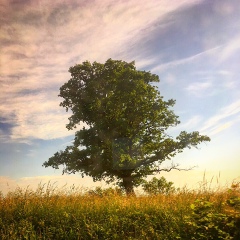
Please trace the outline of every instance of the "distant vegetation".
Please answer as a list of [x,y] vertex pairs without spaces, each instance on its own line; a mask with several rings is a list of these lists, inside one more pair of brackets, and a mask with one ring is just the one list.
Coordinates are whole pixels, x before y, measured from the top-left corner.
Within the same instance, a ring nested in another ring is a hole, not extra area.
[[[176,189],[162,178],[150,182],[146,187],[148,194],[143,194],[136,197],[133,196],[127,197],[124,192],[117,188],[110,188],[106,189],[98,188],[83,192],[73,187],[67,190],[63,189],[60,191],[52,185],[40,185],[36,191],[18,189],[13,192],[9,192],[6,196],[0,196],[0,240],[9,239],[13,240],[18,239],[87,239],[164,239],[232,239],[236,240],[240,239],[240,183],[233,183],[231,187],[223,190],[214,190],[203,188],[198,190]],[[160,183],[161,187],[157,188],[155,192],[149,191],[149,184],[156,187],[156,182]]]

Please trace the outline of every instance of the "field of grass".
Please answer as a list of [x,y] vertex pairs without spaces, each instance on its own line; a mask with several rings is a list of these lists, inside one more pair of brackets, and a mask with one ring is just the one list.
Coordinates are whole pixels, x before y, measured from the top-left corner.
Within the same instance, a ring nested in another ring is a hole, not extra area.
[[238,182],[230,187],[223,190],[212,190],[208,189],[192,190],[182,189],[168,195],[161,194],[148,196],[128,197],[117,193],[113,190],[98,191],[85,193],[73,188],[68,190],[58,190],[52,186],[40,186],[36,191],[17,189],[13,192],[9,192],[6,196],[0,196],[0,240],[8,239],[12,240],[17,239],[94,239],[134,239],[138,240],[145,239],[215,239],[232,239],[236,240],[240,239],[240,187]]

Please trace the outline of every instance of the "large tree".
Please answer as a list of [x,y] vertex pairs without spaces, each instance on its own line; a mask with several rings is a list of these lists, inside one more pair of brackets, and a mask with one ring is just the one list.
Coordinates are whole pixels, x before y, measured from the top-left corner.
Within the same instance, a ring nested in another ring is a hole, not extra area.
[[57,153],[42,165],[46,167],[50,166],[56,169],[63,164],[63,173],[74,173],[78,172],[85,176],[92,176],[94,181],[105,179],[107,183],[115,181],[117,184],[125,189],[127,194],[134,194],[134,186],[138,186],[146,176],[164,171],[169,171],[172,169],[179,169],[177,165],[169,168],[161,168],[161,164],[166,160],[170,159],[178,153],[182,152],[184,148],[196,147],[199,143],[210,140],[208,136],[203,136],[196,132],[188,133],[184,131],[179,134],[175,139],[167,134],[167,129],[180,123],[177,117],[171,109],[176,102],[173,100],[164,101],[157,88],[153,83],[159,82],[159,77],[149,72],[136,70],[134,62],[126,63],[128,62],[109,59],[103,64],[96,62],[91,63],[87,60],[81,64],[77,64],[69,69],[71,76],[70,80],[61,87],[59,96],[64,99],[59,106],[65,107],[66,111],[71,110],[72,114],[66,127],[70,130],[75,128],[82,123],[87,125],[75,133],[75,138],[72,146],[67,146],[65,150]]

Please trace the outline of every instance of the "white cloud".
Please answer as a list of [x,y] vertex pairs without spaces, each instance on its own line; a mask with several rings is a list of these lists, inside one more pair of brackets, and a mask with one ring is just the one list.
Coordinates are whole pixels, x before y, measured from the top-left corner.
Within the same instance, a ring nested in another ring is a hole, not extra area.
[[166,71],[170,69],[181,65],[188,64],[193,64],[193,62],[198,61],[200,61],[208,56],[215,55],[217,52],[221,47],[222,46],[217,46],[213,48],[212,48],[189,57],[177,60],[176,60],[169,62],[161,64],[151,70],[154,72],[161,72]]
[[[231,104],[219,110],[217,114],[206,121],[202,129],[201,128],[201,132],[207,132],[209,136],[210,135],[214,135],[230,127],[240,121],[240,100],[237,100]],[[228,119],[231,117],[231,120]]]
[[237,36],[235,37],[228,42],[229,43],[225,45],[222,50],[219,54],[219,58],[218,60],[220,63],[225,62],[231,57],[237,53],[239,54],[240,48],[240,36]]
[[187,87],[185,89],[191,94],[193,94],[200,97],[205,97],[207,93],[206,91],[210,89],[212,87],[212,83],[208,81],[206,82],[196,82],[191,84]]
[[152,64],[153,64],[157,61],[156,60],[155,58],[145,58],[143,59],[139,58],[135,58],[135,60],[134,58],[135,64],[138,70],[139,69],[140,69]]
[[219,133],[231,127],[234,123],[234,122],[229,121],[229,122],[221,124],[219,124],[213,128],[211,132],[209,133],[212,135],[218,134]]
[[[141,35],[141,30],[149,26],[165,14],[185,5],[193,4],[193,1],[178,0],[171,3],[167,1],[159,1],[151,0],[146,2],[142,0],[137,3],[133,0],[127,1],[116,1],[108,0],[80,2],[76,0],[51,2],[44,0],[38,2],[30,0],[27,5],[23,2],[17,2],[13,5],[6,1],[2,3],[3,14],[1,15],[2,25],[0,33],[2,48],[0,59],[1,86],[0,107],[0,115],[6,117],[9,123],[13,124],[11,139],[15,141],[24,141],[28,138],[36,138],[49,139],[67,136],[71,133],[64,128],[69,115],[64,113],[64,109],[59,109],[58,89],[61,85],[69,79],[68,68],[72,65],[85,60],[95,61],[105,61],[108,57],[116,58],[120,57],[124,60],[133,60],[129,53],[131,47]],[[153,63],[151,59],[137,62],[138,67]]]
[[196,115],[191,118],[185,123],[181,124],[181,128],[186,129],[184,128],[189,129],[189,128],[191,129],[197,126],[202,119],[202,117],[198,115]]
[[8,99],[6,104],[0,106],[0,111],[1,115],[5,117],[9,123],[13,125],[10,138],[15,141],[24,141],[28,138],[53,139],[68,136],[73,134],[73,132],[66,129],[65,126],[68,122],[67,118],[70,116],[62,109],[60,109],[59,104],[57,97],[54,97],[56,93],[52,93],[53,96],[48,96],[48,94],[51,95],[51,92],[45,93],[40,92],[36,94],[31,94],[14,97],[13,99]]
[[194,78],[202,79],[203,81],[207,80],[211,82],[212,85],[214,85],[214,89],[217,90],[217,88],[221,88],[223,90],[227,90],[235,88],[237,89],[238,81],[237,82],[237,77],[234,71],[231,71],[227,68],[229,67],[225,65],[224,68],[222,65],[221,68],[223,69],[219,70],[213,70],[215,71],[207,70],[199,71],[195,72],[192,74]]
[[[203,61],[205,62],[210,61],[213,65],[214,66],[219,66],[222,68],[229,68],[229,65],[227,61],[232,57],[235,56],[239,57],[237,55],[240,50],[240,36],[238,35],[233,37],[232,38],[228,43],[219,45],[215,45],[215,46],[210,48],[206,47],[203,51],[189,57],[176,60],[175,60],[161,64],[157,66],[152,69],[153,72],[163,72],[171,70],[176,67],[189,64],[193,65],[193,63],[200,63],[200,67],[201,66]],[[222,75],[227,74],[228,76],[233,74],[228,70],[221,70],[217,73]],[[222,65],[224,62],[225,66]],[[235,62],[234,65],[235,67]]]

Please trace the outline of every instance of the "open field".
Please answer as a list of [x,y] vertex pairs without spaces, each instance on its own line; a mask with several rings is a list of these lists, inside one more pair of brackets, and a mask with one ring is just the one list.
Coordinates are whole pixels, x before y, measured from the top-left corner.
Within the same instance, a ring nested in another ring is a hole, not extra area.
[[194,191],[195,190],[182,189],[168,195],[160,195],[129,197],[116,193],[113,189],[93,191],[90,193],[83,193],[79,189],[59,190],[49,185],[40,186],[36,191],[17,189],[5,196],[0,196],[0,239],[89,239],[236,239],[240,239],[240,188],[239,183],[233,183],[231,187],[221,190],[202,189]]

